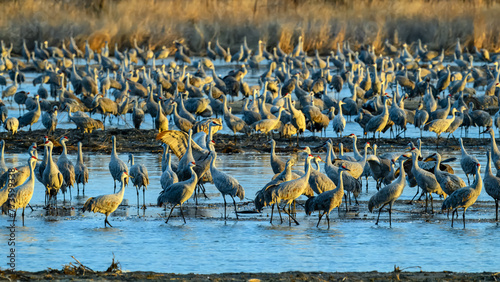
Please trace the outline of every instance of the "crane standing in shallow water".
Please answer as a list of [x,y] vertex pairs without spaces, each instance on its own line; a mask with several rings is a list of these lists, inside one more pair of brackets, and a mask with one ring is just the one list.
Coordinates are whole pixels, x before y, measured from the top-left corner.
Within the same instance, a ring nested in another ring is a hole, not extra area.
[[184,181],[178,182],[171,185],[162,191],[160,193],[157,200],[157,205],[161,207],[163,204],[167,204],[169,203],[173,205],[168,217],[165,223],[168,223],[169,218],[170,218],[174,208],[179,204],[181,213],[185,224],[186,222],[182,209],[182,204],[192,196],[196,187],[198,181],[198,177],[192,168],[196,165],[195,162],[190,162],[189,165],[190,178]]
[[463,224],[465,230],[465,212],[471,205],[475,203],[482,189],[483,183],[480,173],[480,169],[481,165],[479,163],[477,164],[475,180],[472,185],[459,189],[452,193],[448,198],[443,201],[442,208],[443,212],[445,210],[452,209],[452,220],[451,227],[453,227],[454,214],[457,213],[459,208],[463,208]]
[[121,174],[121,189],[117,193],[98,196],[99,197],[90,197],[85,203],[82,209],[82,212],[89,211],[102,213],[106,215],[104,222],[106,228],[106,224],[112,227],[108,220],[108,216],[118,208],[121,203],[123,199],[125,188],[125,183],[127,178],[130,177],[126,171]]
[[[123,172],[127,172],[127,176],[128,174],[128,168],[126,164],[120,159],[119,158],[116,151],[116,137],[112,135],[112,146],[111,159],[109,163],[109,170],[114,180],[114,191],[116,191],[116,181],[121,179],[121,176]],[[125,181],[125,185],[128,185],[128,177],[123,180]]]
[[[340,172],[339,181],[336,189],[326,191],[318,195],[319,196],[309,198],[306,202],[305,207],[305,211],[307,215],[310,215],[313,211],[318,210],[323,211],[323,213],[320,213],[318,222],[316,227],[318,227],[322,217],[326,214],[328,225],[328,229],[330,228],[329,215],[332,210],[337,207],[340,215],[340,207],[342,203],[342,198],[344,195],[343,181],[342,178],[343,171],[349,171],[349,169],[344,166],[339,167]],[[347,211],[347,205],[346,208]]]
[[142,164],[135,164],[134,161],[134,155],[129,153],[129,157],[128,161],[130,162],[131,166],[129,171],[132,178],[132,182],[135,187],[136,187],[137,197],[137,207],[139,210],[139,191],[142,186],[143,190],[143,209],[146,209],[145,200],[145,189],[146,191],[148,184],[149,186],[149,178],[147,168]]
[[224,219],[228,218],[227,217],[226,212],[226,203],[225,196],[228,195],[232,198],[235,210],[236,218],[238,220],[238,215],[234,198],[236,196],[243,200],[245,195],[245,192],[243,188],[235,178],[221,171],[215,167],[215,163],[217,156],[216,152],[212,150],[212,159],[210,165],[210,172],[212,176],[213,181],[216,187],[221,193],[223,197],[224,201]]
[[[398,178],[394,181],[386,186],[382,188],[375,194],[371,197],[368,203],[368,208],[371,213],[374,209],[380,207],[378,214],[377,220],[375,224],[378,225],[380,214],[382,209],[389,203],[389,217],[390,227],[392,227],[392,220],[391,216],[392,212],[392,207],[394,203],[401,195],[405,186],[405,171],[403,166],[405,161],[408,159],[404,156],[400,156],[399,162],[400,166],[400,174]],[[390,161],[394,164],[394,159]]]
[[35,178],[34,171],[36,164],[37,159],[34,155],[28,161],[30,171],[30,175],[28,179],[21,185],[15,188],[13,191],[9,192],[9,200],[4,204],[8,204],[7,208],[11,210],[16,210],[14,217],[14,220],[17,214],[17,209],[22,208],[22,223],[24,227],[24,215],[26,206],[30,204],[29,203],[33,195],[35,183]]

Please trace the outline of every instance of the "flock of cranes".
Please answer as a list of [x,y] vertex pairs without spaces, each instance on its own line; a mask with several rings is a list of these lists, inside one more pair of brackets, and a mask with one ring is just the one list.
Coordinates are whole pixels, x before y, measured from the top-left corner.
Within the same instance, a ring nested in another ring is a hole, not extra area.
[[[406,44],[395,46],[386,41],[384,52],[377,55],[371,45],[362,46],[358,52],[353,51],[347,42],[340,44],[324,60],[316,50],[314,57],[308,56],[303,47],[303,38],[289,55],[276,46],[270,54],[261,40],[255,51],[250,49],[245,39],[238,53],[233,55],[217,41],[214,50],[207,44],[206,56],[191,63],[188,46],[176,40],[174,60],[164,64],[172,48],[163,47],[156,55],[149,47],[140,47],[134,40],[134,47],[121,52],[115,44],[114,59],[110,57],[108,43],[99,50],[92,50],[87,41],[83,52],[71,37],[69,50],[63,41],[60,47],[34,42],[32,52],[23,44],[22,59],[11,55],[12,49],[0,44],[0,71],[7,71],[12,82],[9,86],[6,78],[0,75],[0,85],[4,85],[1,98],[19,104],[19,117],[10,116],[8,106],[0,102],[0,121],[9,132],[16,134],[19,128],[31,127],[40,120],[49,135],[54,134],[58,123],[58,113],[65,112],[78,129],[90,136],[94,129],[105,129],[106,119],[116,117],[116,121],[132,119],[134,128],[141,129],[146,113],[150,115],[159,140],[165,144],[161,181],[162,190],[157,201],[157,206],[172,205],[169,217],[178,204],[183,218],[182,203],[199,193],[205,194],[205,183],[213,183],[224,199],[224,218],[226,218],[226,194],[232,198],[237,219],[238,214],[234,196],[244,200],[245,192],[237,179],[215,167],[217,155],[213,146],[213,135],[225,125],[236,137],[236,133],[268,135],[274,149],[273,132],[279,132],[281,137],[298,137],[307,131],[325,133],[331,121],[336,137],[344,137],[356,124],[347,121],[354,115],[366,138],[371,133],[374,139],[389,130],[392,137],[407,133],[409,123],[421,131],[435,132],[437,139],[444,133],[454,136],[458,128],[478,127],[479,133],[490,133],[492,140],[491,163],[500,170],[500,152],[496,146],[493,125],[499,127],[500,111],[493,118],[486,110],[498,107],[499,56],[491,55],[486,50],[465,52],[458,40],[452,63],[445,63],[445,54],[428,50],[419,42],[412,47]],[[442,210],[452,210],[452,220],[459,207],[466,211],[475,201],[484,185],[498,207],[498,189],[492,184],[496,178],[488,167],[484,180],[480,176],[480,163],[467,153],[462,143],[461,166],[469,182],[469,175],[475,175],[474,182],[468,186],[451,172],[437,152],[430,162],[423,162],[420,149],[411,145],[409,152],[387,156],[377,156],[375,147],[366,142],[363,153],[358,152],[356,135],[348,134],[354,141],[354,156],[335,155],[332,141],[325,144],[327,152],[324,172],[319,171],[318,158],[312,156],[309,148],[303,149],[306,160],[305,172],[297,173],[291,170],[295,160],[281,161],[272,149],[271,166],[276,177],[256,194],[255,207],[260,211],[266,206],[276,206],[298,225],[292,208],[279,207],[283,203],[289,206],[302,195],[309,197],[305,205],[307,215],[318,209],[329,220],[330,210],[341,205],[343,195],[347,210],[353,196],[356,203],[362,188],[361,178],[374,177],[379,190],[368,203],[369,211],[389,205],[390,222],[393,205],[407,182],[411,186],[418,186],[433,210],[433,194],[446,197]],[[31,147],[29,163],[16,183],[30,186],[22,192],[33,194],[34,176],[45,186],[47,207],[56,207],[59,190],[64,194],[76,184],[85,186],[89,178],[88,171],[83,163],[80,143],[76,167],[67,157],[66,138],[59,139],[64,151],[56,163],[52,158],[53,143],[45,136],[43,161],[37,163],[36,144]],[[134,155],[129,155],[130,168],[118,157],[114,135],[109,169],[114,181],[114,194],[89,198],[82,210],[105,213],[105,226],[109,224],[108,217],[120,204],[129,179],[136,188],[139,209],[139,189],[143,190],[143,208],[146,208],[145,191],[150,184],[146,166],[134,163]],[[22,89],[27,70],[41,73],[31,81],[38,88],[34,97]],[[6,198],[2,205],[5,209],[24,210],[29,202]],[[238,62],[225,76],[217,76],[215,62]],[[243,110],[234,113],[229,101],[241,96],[245,98]],[[250,70],[261,71],[256,85],[250,85],[244,80]],[[410,98],[420,103],[413,109],[405,108]],[[180,160],[174,167],[170,160],[172,152]],[[340,97],[344,87],[349,89],[350,97]],[[77,66],[78,58],[84,58],[85,66]],[[20,175],[20,168],[9,173]],[[116,193],[116,181],[122,184]],[[100,113],[101,119],[90,117]],[[371,147],[375,154],[367,153]]]

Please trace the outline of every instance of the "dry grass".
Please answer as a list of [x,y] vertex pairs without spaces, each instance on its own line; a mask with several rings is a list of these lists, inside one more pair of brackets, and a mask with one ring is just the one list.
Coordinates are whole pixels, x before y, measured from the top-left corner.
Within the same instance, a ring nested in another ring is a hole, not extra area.
[[132,46],[134,38],[142,45],[150,45],[153,49],[163,45],[171,46],[174,39],[184,40],[194,52],[204,55],[206,43],[218,39],[223,46],[229,46],[235,53],[246,35],[251,48],[256,47],[259,38],[272,47],[279,43],[284,51],[291,52],[299,36],[304,36],[304,50],[311,51],[317,48],[322,54],[336,48],[338,42],[349,40],[353,48],[369,43],[380,50],[386,37],[392,41],[396,31],[401,42],[413,42],[420,38],[431,49],[438,50],[442,48],[451,51],[458,37],[463,43],[496,51],[500,49],[500,18],[496,16],[500,11],[500,4],[492,0],[457,1],[453,0],[343,0],[199,0],[89,0],[79,1],[57,0],[19,0],[14,1],[3,1],[0,13],[0,38],[7,42],[14,42],[15,50],[19,51],[24,37],[31,48],[34,40],[48,40],[50,44],[59,44],[61,40],[74,36],[81,45],[88,38],[93,49],[99,49],[107,39],[112,48],[116,42],[122,49]]

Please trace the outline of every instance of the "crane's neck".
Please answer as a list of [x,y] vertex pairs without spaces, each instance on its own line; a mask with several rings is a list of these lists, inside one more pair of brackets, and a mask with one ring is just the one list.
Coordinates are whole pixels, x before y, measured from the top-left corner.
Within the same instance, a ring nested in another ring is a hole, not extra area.
[[122,200],[124,195],[125,189],[125,184],[126,180],[125,182],[126,177],[122,177],[121,182],[121,186],[120,190],[115,194],[118,195]]
[[488,175],[493,176],[491,168],[491,154],[489,151],[488,154],[486,167],[486,171],[485,178],[487,174]]
[[77,162],[79,163],[83,163],[82,150],[82,146],[80,142],[78,145],[78,149]]
[[67,152],[66,141],[64,141],[62,142],[63,150],[62,155],[65,156],[67,156]]
[[493,130],[490,131],[491,141],[492,143],[491,144],[492,152],[494,152],[498,154],[499,152],[499,150],[496,143],[494,132]]
[[132,166],[134,166],[135,162],[134,161],[134,157],[135,156],[131,155],[129,157],[131,165]]
[[112,140],[112,155],[116,156],[117,155],[116,148],[116,140],[114,137]]
[[[343,172],[345,171],[341,170],[339,172],[339,177],[338,184],[337,186],[340,191],[344,191],[343,182]],[[343,192],[342,193],[343,195]]]

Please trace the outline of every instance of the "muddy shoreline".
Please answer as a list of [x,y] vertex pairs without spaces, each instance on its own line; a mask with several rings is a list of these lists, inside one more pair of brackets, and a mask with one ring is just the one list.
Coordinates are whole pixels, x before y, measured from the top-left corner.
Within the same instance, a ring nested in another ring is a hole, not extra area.
[[60,270],[51,269],[44,271],[34,272],[18,271],[14,272],[6,271],[0,271],[0,278],[23,281],[35,279],[40,281],[51,280],[66,281],[73,280],[122,281],[151,280],[172,281],[240,281],[342,281],[346,280],[351,281],[460,281],[497,281],[500,273],[485,272],[479,273],[461,273],[445,271],[441,272],[409,272],[396,269],[392,272],[379,272],[375,271],[365,272],[296,272],[296,271],[277,273],[232,273],[210,274],[183,274],[144,272],[139,271],[135,272],[100,272],[70,273],[73,272],[67,269]]
[[[76,129],[57,129],[49,138],[54,144],[54,153],[62,152],[62,148],[58,141],[63,136],[67,136],[70,140],[67,144],[69,152],[78,150],[76,146],[78,141],[82,142],[84,152],[89,152],[107,154],[111,153],[111,136],[115,135],[117,139],[117,152],[128,153],[160,153],[163,149],[159,146],[161,142],[155,139],[158,131],[152,130],[122,129],[111,128],[104,131],[98,130],[88,136]],[[216,151],[220,153],[243,153],[248,152],[263,153],[270,152],[270,145],[265,136],[252,135],[248,136],[240,134],[236,135],[236,143],[233,135],[216,133],[214,137]],[[326,140],[332,139],[336,145],[341,141],[345,144],[351,144],[352,139],[346,138],[315,137],[299,137],[299,147],[297,147],[295,138],[277,138],[277,153],[294,153],[307,145],[315,152],[322,152],[327,151],[322,146]],[[14,135],[4,132],[0,133],[0,138],[6,141],[5,153],[24,153],[33,142],[41,144],[46,133],[45,129],[44,130],[21,131]],[[383,138],[375,140],[371,138],[366,139],[359,138],[358,145],[367,142],[388,148],[403,148],[411,141],[415,143],[416,138]],[[440,138],[438,147],[439,151],[454,150],[459,150],[459,144],[457,139]],[[490,145],[490,138],[463,138],[465,147],[476,146]],[[422,140],[425,148],[436,149],[436,138],[424,137]],[[350,146],[344,146],[344,151],[350,151]]]

